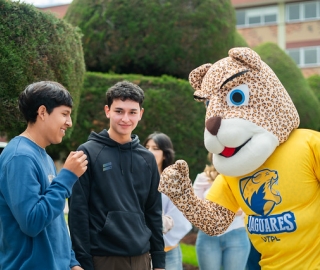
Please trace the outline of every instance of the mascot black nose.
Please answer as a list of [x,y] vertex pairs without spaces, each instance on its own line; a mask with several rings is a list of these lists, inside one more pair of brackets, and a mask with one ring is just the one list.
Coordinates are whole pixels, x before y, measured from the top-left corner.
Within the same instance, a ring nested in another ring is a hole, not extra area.
[[205,124],[207,130],[213,135],[217,135],[219,129],[221,124],[221,117],[212,117],[208,119]]

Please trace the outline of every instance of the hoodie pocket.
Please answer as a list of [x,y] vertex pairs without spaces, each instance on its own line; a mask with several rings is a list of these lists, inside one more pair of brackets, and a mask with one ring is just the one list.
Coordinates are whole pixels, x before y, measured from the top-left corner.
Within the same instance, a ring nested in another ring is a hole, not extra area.
[[115,255],[124,256],[131,256],[140,255],[146,252],[151,248],[149,242],[151,235],[151,230],[146,226],[143,215],[139,213],[126,212],[122,211],[112,211],[108,213],[106,221],[103,228],[99,233],[98,239],[100,239],[100,243],[103,249]]

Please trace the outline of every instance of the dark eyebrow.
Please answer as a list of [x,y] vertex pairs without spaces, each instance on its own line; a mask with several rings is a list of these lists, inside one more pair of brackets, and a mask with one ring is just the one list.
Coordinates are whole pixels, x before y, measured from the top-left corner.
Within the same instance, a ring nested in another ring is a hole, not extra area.
[[242,71],[233,75],[225,81],[223,83],[220,88],[220,89],[227,83],[231,81],[235,78],[244,74],[250,70],[245,70],[243,71]]
[[[123,108],[119,107],[115,107],[114,110],[125,110]],[[134,108],[132,108],[128,110],[132,111],[138,111],[138,109]]]

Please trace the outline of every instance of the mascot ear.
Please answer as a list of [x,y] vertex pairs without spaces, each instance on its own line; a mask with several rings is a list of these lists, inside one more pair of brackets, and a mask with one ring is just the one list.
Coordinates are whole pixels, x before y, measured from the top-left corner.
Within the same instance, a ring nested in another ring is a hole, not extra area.
[[201,86],[203,78],[209,69],[212,65],[213,64],[208,63],[206,64],[204,64],[195,69],[190,72],[189,77],[189,81],[192,87],[197,91],[197,90],[201,90]]
[[229,50],[229,53],[228,53],[230,57],[239,62],[243,65],[248,66],[255,70],[260,71],[261,67],[261,59],[259,55],[256,52],[249,48],[243,47],[236,47],[238,48],[233,48]]

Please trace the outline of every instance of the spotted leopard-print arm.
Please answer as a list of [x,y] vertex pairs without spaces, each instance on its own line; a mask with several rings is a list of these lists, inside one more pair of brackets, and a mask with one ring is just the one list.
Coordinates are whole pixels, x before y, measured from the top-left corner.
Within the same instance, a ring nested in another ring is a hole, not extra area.
[[235,217],[235,213],[213,202],[198,198],[194,193],[189,176],[189,171],[187,163],[182,160],[178,160],[175,164],[168,167],[162,173],[158,190],[163,193],[166,194],[177,207],[192,224],[209,235],[217,235],[223,233],[229,226]]

